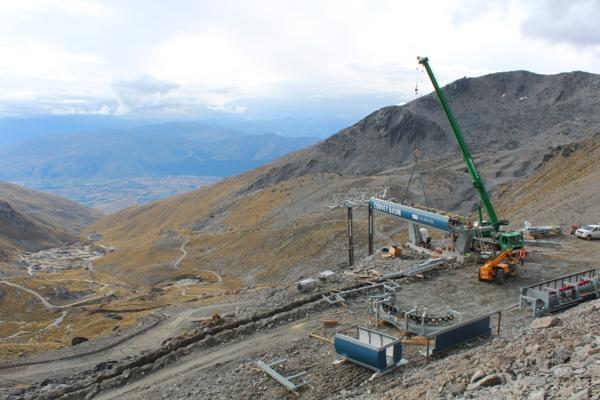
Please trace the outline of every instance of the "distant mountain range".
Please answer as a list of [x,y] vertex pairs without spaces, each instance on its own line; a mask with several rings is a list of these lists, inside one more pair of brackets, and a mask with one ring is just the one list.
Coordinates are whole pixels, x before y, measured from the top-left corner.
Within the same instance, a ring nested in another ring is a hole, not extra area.
[[97,178],[114,179],[151,176],[209,176],[224,177],[234,175],[259,166],[285,154],[313,144],[319,140],[314,137],[286,137],[271,133],[248,135],[230,128],[212,126],[199,122],[173,122],[165,124],[118,129],[107,128],[97,131],[87,131],[76,133],[43,134],[36,130],[29,130],[25,139],[5,134],[4,143],[0,149],[0,179],[18,181],[48,179],[85,178]]

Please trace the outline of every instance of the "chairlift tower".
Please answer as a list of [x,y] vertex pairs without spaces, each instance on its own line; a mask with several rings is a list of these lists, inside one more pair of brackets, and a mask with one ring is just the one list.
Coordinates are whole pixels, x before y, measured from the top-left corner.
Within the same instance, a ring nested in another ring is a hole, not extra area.
[[386,198],[389,187],[375,187],[373,188],[351,188],[345,193],[338,193],[333,195],[328,199],[327,208],[331,209],[342,208],[347,208],[348,224],[348,248],[349,266],[354,265],[353,221],[353,208],[368,207],[369,229],[369,255],[373,255],[373,213],[370,204],[371,197],[381,198],[382,199]]

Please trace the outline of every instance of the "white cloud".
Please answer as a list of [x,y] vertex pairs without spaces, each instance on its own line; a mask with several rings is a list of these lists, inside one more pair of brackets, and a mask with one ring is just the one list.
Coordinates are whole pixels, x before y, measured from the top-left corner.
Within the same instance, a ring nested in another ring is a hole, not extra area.
[[442,84],[458,78],[503,70],[525,69],[543,73],[577,70],[600,72],[598,2],[587,0],[546,2],[542,0],[483,2],[468,0],[405,2],[389,0],[341,0],[296,2],[272,0],[244,1],[240,0],[206,1],[183,0],[179,2],[40,0],[1,3],[0,9],[0,78],[0,112],[5,114],[36,113],[115,113],[121,115],[185,116],[194,117],[206,112],[254,112],[254,104],[271,105],[273,110],[281,110],[281,104],[306,104],[317,101],[327,108],[327,98],[337,102],[374,96],[397,104],[414,98],[416,55],[429,55]]
[[169,106],[169,94],[179,87],[177,84],[170,82],[157,79],[149,75],[141,75],[135,79],[116,81],[113,85],[116,91],[119,104],[114,114],[121,115],[128,114],[133,110],[144,110],[148,109],[153,110],[164,108]]
[[596,0],[556,0],[552,1],[544,0],[537,3],[535,12],[531,12],[522,23],[524,34],[556,43],[567,43],[582,46],[600,46],[600,3]]
[[88,109],[76,107],[56,108],[52,110],[51,114],[54,115],[111,115],[115,113],[108,105],[103,105],[97,109]]

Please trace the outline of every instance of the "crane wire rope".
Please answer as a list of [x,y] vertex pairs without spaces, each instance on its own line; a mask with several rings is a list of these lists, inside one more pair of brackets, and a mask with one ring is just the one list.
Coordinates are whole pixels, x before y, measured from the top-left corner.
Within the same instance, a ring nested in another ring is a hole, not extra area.
[[[417,134],[416,136],[413,154],[414,158],[414,162],[405,191],[403,201],[401,202],[405,203],[408,197],[408,192],[414,176],[416,171],[418,176],[414,179],[418,179],[422,190],[426,206],[429,207],[429,202],[422,175],[418,167],[418,160],[421,153],[419,149],[420,139],[420,135]],[[418,100],[420,93],[419,87],[423,86],[423,67],[416,67],[415,84],[415,109],[414,113],[416,118],[418,116],[419,106],[419,102]]]

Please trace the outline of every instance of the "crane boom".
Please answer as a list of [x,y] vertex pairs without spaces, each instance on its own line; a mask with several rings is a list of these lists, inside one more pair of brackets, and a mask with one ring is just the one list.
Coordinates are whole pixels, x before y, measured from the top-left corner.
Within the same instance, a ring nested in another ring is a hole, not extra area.
[[501,225],[506,224],[504,221],[499,221],[489,195],[485,187],[482,179],[478,171],[465,141],[459,126],[448,103],[444,93],[439,86],[431,68],[427,57],[418,57],[418,62],[423,65],[434,87],[436,93],[450,124],[461,151],[472,181],[473,185],[477,191],[488,216],[489,220],[497,231]]

